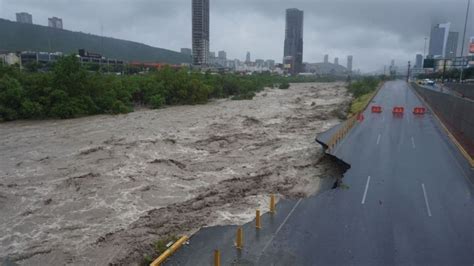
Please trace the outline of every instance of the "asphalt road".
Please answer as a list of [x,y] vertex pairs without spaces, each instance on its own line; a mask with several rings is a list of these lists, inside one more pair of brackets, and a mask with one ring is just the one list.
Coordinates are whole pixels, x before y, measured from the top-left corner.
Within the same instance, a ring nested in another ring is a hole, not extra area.
[[[252,222],[244,226],[245,248],[240,252],[233,247],[236,227],[230,226],[203,229],[192,238],[190,244],[181,249],[166,265],[212,265],[212,251],[218,247],[222,253],[222,265],[470,265],[474,265],[474,203],[472,178],[473,173],[430,112],[422,116],[415,117],[411,112],[415,106],[423,105],[404,81],[387,82],[374,99],[373,104],[381,105],[385,110],[380,114],[364,113],[364,118],[331,153],[351,165],[343,180],[341,187],[304,200],[292,201],[282,201],[278,206],[276,216],[266,214],[263,218],[263,228],[257,232]],[[394,117],[391,111],[394,105],[405,106],[405,114],[401,117]]]

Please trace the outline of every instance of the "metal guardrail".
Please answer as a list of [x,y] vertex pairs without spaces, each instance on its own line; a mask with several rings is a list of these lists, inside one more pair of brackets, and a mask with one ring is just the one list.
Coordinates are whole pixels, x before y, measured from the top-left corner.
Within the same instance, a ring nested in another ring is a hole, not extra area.
[[[149,266],[160,266],[170,257],[181,247],[189,240],[189,236],[183,236],[164,252],[155,260]],[[237,250],[242,250],[244,247],[244,232],[242,226],[238,226],[237,231],[236,237],[235,246]],[[269,213],[272,215],[276,214],[276,198],[274,194],[270,195]],[[258,208],[256,211],[255,225],[255,229],[259,231],[262,227],[261,216],[260,210]],[[216,249],[214,252],[214,266],[221,266],[221,255],[220,250]]]
[[164,262],[182,246],[189,238],[188,236],[183,236],[178,240],[170,247],[155,260],[149,265],[151,266],[160,266]]
[[367,103],[364,108],[363,111],[350,117],[349,119],[345,121],[344,126],[343,126],[335,133],[334,134],[328,142],[327,144],[328,148],[328,152],[329,152],[334,149],[336,145],[342,141],[349,133],[351,130],[356,124],[358,120],[358,119],[362,114],[369,106],[372,102],[375,97],[383,86],[385,82],[381,82],[378,87],[374,94]]
[[328,152],[335,148],[336,145],[342,141],[342,140],[350,131],[355,125],[357,121],[357,116],[359,115],[354,115],[347,120],[342,128],[335,133],[331,138],[327,144],[328,148]]

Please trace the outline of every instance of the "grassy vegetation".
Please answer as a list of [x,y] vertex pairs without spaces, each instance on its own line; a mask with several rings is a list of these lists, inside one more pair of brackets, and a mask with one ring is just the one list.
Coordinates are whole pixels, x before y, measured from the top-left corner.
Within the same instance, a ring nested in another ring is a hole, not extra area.
[[156,241],[154,245],[155,251],[158,253],[156,254],[161,254],[169,248],[166,245],[171,242],[173,243],[177,241],[179,239],[177,236],[173,235],[174,236],[169,236],[163,239]]
[[154,259],[149,255],[145,254],[143,258],[143,260],[141,264],[139,265],[144,266],[148,266],[152,263]]
[[354,115],[355,114],[362,112],[369,103],[372,98],[375,94],[378,86],[382,80],[382,78],[374,77],[365,77],[353,83],[348,87],[348,91],[355,97],[353,101],[350,108],[350,114]]
[[[160,255],[163,253],[168,249],[167,244],[171,242],[174,243],[179,239],[177,236],[173,235],[157,241],[154,244],[155,255],[156,254]],[[141,263],[142,266],[147,266],[151,264],[156,258],[148,254],[144,254],[143,259]]]
[[351,105],[350,110],[350,114],[357,114],[363,111],[364,111],[365,107],[369,104],[369,102],[375,94],[377,92],[376,91],[366,94],[354,99]]
[[288,77],[276,76],[266,73],[254,75],[217,74],[193,72],[183,68],[178,70],[167,68],[157,71],[153,71],[147,74],[118,76],[97,71],[91,71],[81,64],[74,55],[62,58],[55,64],[51,66],[51,72],[40,72],[35,68],[20,71],[18,67],[0,66],[0,121],[9,121],[19,119],[70,118],[90,115],[127,113],[133,111],[133,107],[138,105],[153,108],[159,108],[165,105],[176,105],[203,104],[212,98],[223,98],[230,97],[235,100],[246,100],[251,99],[260,91],[267,87],[275,87],[288,88],[290,82],[326,82],[335,81],[331,78],[303,77]]

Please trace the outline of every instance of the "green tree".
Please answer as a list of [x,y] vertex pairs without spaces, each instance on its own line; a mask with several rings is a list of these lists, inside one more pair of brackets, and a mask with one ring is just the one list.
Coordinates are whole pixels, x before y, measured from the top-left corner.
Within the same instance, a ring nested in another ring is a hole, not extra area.
[[31,101],[32,100],[27,99],[22,102],[20,112],[22,118],[39,118],[43,117],[44,113],[43,107],[40,103]]
[[0,117],[4,120],[14,120],[18,118],[19,114],[19,110],[20,110],[24,95],[24,91],[19,82],[15,79],[5,74],[0,81]]
[[65,92],[71,97],[76,97],[84,95],[89,91],[86,86],[88,77],[87,73],[80,63],[78,59],[73,55],[61,58],[56,64],[53,71],[53,87],[58,90],[61,90]]
[[161,107],[165,104],[165,99],[160,95],[158,94],[153,96],[149,99],[149,103],[150,103],[152,108],[157,109]]

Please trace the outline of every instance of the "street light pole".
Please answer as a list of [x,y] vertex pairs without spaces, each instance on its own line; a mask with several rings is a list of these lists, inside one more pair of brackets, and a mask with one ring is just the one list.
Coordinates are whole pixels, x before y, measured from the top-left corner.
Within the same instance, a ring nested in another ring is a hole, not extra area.
[[468,4],[466,14],[465,24],[464,29],[462,45],[461,56],[462,63],[461,67],[460,76],[460,83],[462,83],[464,66],[464,50],[466,34],[468,20],[469,16],[469,12],[471,0],[468,0]]
[[447,59],[445,59],[447,58],[443,59],[444,63],[443,65],[442,80],[442,84],[446,83],[445,82],[445,77],[446,67],[446,63]]
[[406,81],[409,82],[410,80],[411,65],[411,63],[412,62],[408,61],[408,68]]

